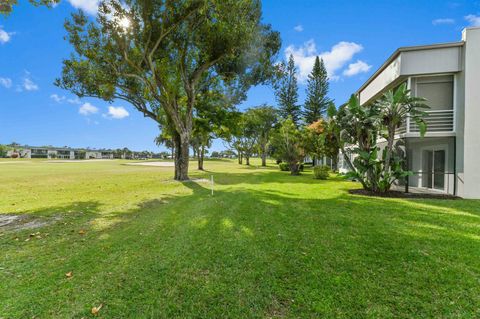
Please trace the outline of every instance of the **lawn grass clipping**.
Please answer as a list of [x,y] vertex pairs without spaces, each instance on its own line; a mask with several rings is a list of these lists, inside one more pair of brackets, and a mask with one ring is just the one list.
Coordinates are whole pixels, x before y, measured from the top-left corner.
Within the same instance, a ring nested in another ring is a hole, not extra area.
[[445,317],[471,318],[480,317],[480,200],[410,200],[349,195],[348,190],[360,185],[335,177],[325,181],[314,179],[310,170],[297,177],[280,171],[276,165],[261,169],[256,160],[251,167],[241,166],[230,160],[206,161],[206,172],[198,172],[191,162],[191,178],[208,179],[214,174],[215,192],[212,198],[209,183],[172,181],[173,168],[128,166],[122,161],[82,163],[49,163],[33,160],[16,164],[0,165],[0,213],[47,219],[55,221],[41,228],[15,231],[0,230],[0,318],[73,318],[92,317],[91,308],[101,306],[98,318],[307,318],[330,317],[361,318],[394,318]]

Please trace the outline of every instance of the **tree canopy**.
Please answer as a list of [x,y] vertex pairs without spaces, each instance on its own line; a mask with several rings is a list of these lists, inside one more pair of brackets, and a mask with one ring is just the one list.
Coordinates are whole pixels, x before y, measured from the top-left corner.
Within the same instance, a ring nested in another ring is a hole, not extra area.
[[100,5],[96,22],[89,21],[82,12],[73,14],[72,19],[65,24],[68,34],[67,38],[76,52],[64,64],[62,77],[55,83],[81,97],[87,96],[100,98],[110,102],[119,99],[127,101],[146,116],[158,122],[160,110],[164,111],[172,129],[175,152],[175,178],[181,180],[188,179],[188,155],[193,125],[193,115],[199,92],[213,75],[226,87],[234,87],[239,90],[246,90],[252,85],[263,83],[271,77],[273,62],[280,46],[279,34],[268,25],[261,23],[261,6],[259,0],[180,0],[176,1],[158,0],[145,1],[135,0],[104,0]]
[[307,125],[317,121],[324,116],[332,100],[328,98],[329,85],[327,72],[323,60],[317,56],[311,73],[309,74],[307,84],[307,91],[306,89],[307,97],[304,106],[303,116],[304,120]]
[[276,98],[278,103],[280,116],[284,119],[290,118],[294,124],[298,126],[301,118],[301,107],[298,103],[298,87],[296,73],[296,69],[293,56],[291,54],[287,63],[280,63],[277,77],[278,77],[274,85]]

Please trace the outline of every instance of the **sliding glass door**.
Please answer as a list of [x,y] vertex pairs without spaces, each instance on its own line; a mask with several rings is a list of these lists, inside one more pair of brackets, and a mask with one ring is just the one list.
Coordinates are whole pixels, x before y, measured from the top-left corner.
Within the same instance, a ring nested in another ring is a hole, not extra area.
[[423,151],[422,176],[422,186],[427,188],[445,191],[446,153],[445,149],[430,149]]

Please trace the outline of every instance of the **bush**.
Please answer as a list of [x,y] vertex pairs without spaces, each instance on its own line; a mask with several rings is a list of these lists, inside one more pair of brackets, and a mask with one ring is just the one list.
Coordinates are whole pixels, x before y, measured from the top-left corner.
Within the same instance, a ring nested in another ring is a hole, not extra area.
[[277,159],[276,162],[277,166],[278,165],[282,163],[282,160],[281,159]]
[[[288,163],[282,162],[280,164],[279,162],[279,167],[281,171],[290,171],[290,167]],[[299,164],[299,171],[302,172],[304,171],[304,164],[302,163],[303,164]]]
[[323,166],[315,166],[313,170],[314,174],[314,178],[317,179],[325,180],[327,179],[329,175],[330,167],[325,165],[321,165]]

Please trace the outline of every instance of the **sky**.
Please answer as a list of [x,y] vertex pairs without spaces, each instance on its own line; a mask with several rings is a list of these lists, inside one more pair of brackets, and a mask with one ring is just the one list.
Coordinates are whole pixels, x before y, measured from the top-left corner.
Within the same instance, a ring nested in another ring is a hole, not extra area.
[[[53,81],[61,75],[62,61],[70,56],[72,49],[64,39],[66,32],[63,26],[65,20],[76,10],[81,9],[94,18],[99,0],[64,0],[54,8],[35,8],[25,0],[20,0],[10,17],[0,17],[0,144],[15,142],[23,144],[102,148],[120,148],[127,147],[133,150],[148,150],[157,152],[165,149],[157,147],[153,141],[160,131],[153,120],[146,118],[126,102],[120,101],[110,104],[98,99],[85,98],[80,100],[74,95],[55,86]],[[388,1],[366,0],[263,0],[263,22],[268,23],[281,34],[282,47],[278,57],[279,61],[293,53],[298,71],[300,102],[304,102],[306,78],[317,54],[324,59],[330,79],[330,96],[338,105],[344,103],[382,64],[398,47],[460,41],[462,29],[469,26],[480,26],[480,1],[470,0],[447,1],[435,0],[394,0]],[[259,86],[250,89],[247,100],[238,107],[242,109],[263,104],[277,105],[271,87]],[[224,150],[224,144],[217,139],[210,150]]]

